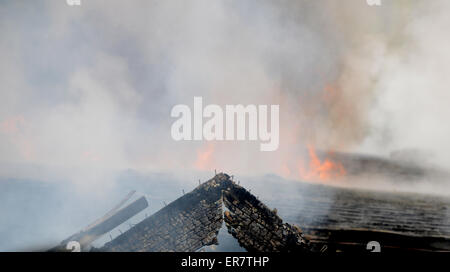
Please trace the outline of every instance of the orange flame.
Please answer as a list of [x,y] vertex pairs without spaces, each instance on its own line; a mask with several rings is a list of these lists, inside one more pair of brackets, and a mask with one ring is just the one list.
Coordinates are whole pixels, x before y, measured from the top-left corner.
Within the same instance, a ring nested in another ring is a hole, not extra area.
[[211,167],[212,169],[212,160],[213,154],[215,150],[214,144],[210,142],[201,148],[197,153],[197,158],[195,164],[196,169],[201,170],[210,170]]
[[7,119],[0,123],[0,132],[1,132],[9,134],[15,134],[19,133],[21,127],[24,125],[25,121],[25,120],[23,116],[19,115],[20,116],[14,116],[8,119]]
[[315,150],[312,146],[308,146],[309,156],[310,160],[307,169],[301,161],[299,164],[299,174],[302,179],[312,181],[316,180],[323,181],[327,181],[332,179],[336,179],[345,175],[346,175],[346,171],[342,164],[338,162],[333,162],[330,158],[326,158],[322,163],[317,155]]

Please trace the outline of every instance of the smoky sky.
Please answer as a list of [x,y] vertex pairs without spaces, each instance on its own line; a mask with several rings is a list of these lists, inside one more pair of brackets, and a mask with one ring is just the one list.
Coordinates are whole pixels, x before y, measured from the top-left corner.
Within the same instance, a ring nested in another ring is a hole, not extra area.
[[[402,149],[418,149],[428,153],[435,164],[446,167],[448,162],[448,137],[450,130],[446,124],[449,98],[446,75],[450,55],[446,50],[449,40],[445,32],[450,23],[446,13],[447,1],[384,1],[381,7],[368,6],[364,0],[336,1],[116,1],[86,0],[79,6],[69,6],[63,1],[3,1],[0,13],[0,90],[0,172],[3,177],[39,177],[43,179],[66,179],[87,188],[107,182],[116,170],[132,168],[154,171],[222,170],[245,174],[278,173],[295,179],[295,163],[309,144],[321,149],[360,152],[386,156],[392,151]],[[170,109],[177,104],[192,105],[194,96],[202,96],[205,104],[280,104],[280,148],[277,152],[261,153],[256,142],[174,142],[170,135]]]

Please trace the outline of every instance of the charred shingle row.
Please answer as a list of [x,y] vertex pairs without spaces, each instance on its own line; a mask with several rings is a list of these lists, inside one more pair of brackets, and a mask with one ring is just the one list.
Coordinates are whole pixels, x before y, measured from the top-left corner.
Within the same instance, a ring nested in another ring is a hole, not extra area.
[[228,230],[238,241],[240,245],[249,251],[256,252],[276,252],[307,251],[307,242],[303,236],[299,228],[283,222],[280,217],[277,216],[276,211],[271,210],[253,195],[243,188],[239,186],[234,186],[232,190],[223,191],[223,200],[225,205],[228,209],[224,214],[224,219]]

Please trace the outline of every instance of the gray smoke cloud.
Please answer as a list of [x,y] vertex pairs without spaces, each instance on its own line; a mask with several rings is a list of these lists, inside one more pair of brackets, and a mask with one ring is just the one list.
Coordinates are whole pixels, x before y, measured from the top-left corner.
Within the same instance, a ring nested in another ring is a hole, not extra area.
[[[446,1],[384,1],[381,7],[370,7],[363,0],[331,1],[108,1],[83,1],[81,6],[69,6],[63,1],[4,2],[0,15],[0,29],[2,36],[0,43],[0,85],[2,92],[0,112],[0,174],[4,177],[68,180],[78,185],[82,192],[106,187],[119,170],[130,168],[145,171],[164,171],[219,170],[250,175],[273,173],[298,180],[298,161],[304,158],[304,150],[309,144],[324,150],[355,151],[387,156],[392,150],[413,148],[432,154],[431,162],[445,168],[449,163],[447,137],[450,132],[446,122],[449,99],[446,76],[449,54],[444,50],[449,41],[445,32],[449,24]],[[175,142],[170,138],[170,109],[178,103],[192,105],[194,96],[202,96],[206,104],[280,104],[280,148],[277,152],[261,153],[256,142]]]

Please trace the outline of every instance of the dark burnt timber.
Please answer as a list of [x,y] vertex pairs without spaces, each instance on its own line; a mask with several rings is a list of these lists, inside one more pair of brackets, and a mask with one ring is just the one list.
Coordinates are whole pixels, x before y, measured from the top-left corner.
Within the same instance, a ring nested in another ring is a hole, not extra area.
[[304,251],[308,245],[303,237],[299,228],[286,224],[272,211],[243,188],[232,181],[228,175],[220,173],[210,180],[200,185],[191,192],[177,199],[153,215],[139,223],[104,246],[100,251],[136,251],[191,252],[196,251],[205,246],[217,243],[217,235],[223,223],[223,205],[230,210],[225,213],[225,222],[229,231],[239,242],[242,247],[249,251],[269,252],[280,251]]

